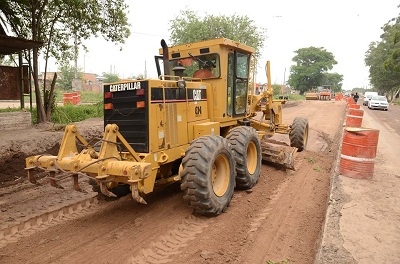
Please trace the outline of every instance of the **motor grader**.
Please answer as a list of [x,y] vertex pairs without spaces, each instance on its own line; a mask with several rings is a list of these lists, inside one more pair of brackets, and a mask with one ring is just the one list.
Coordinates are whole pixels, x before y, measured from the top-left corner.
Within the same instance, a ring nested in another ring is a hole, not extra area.
[[[155,60],[159,78],[123,81],[104,85],[104,135],[99,149],[85,140],[73,124],[67,126],[57,156],[36,155],[26,159],[26,167],[30,181],[35,183],[39,180],[33,171],[44,170],[51,184],[57,187],[61,178],[72,177],[74,181],[73,187],[77,190],[81,190],[78,182],[79,178],[88,178],[105,196],[116,197],[122,188],[127,188],[136,202],[145,203],[145,195],[153,192],[156,187],[179,181],[184,200],[197,213],[204,215],[217,215],[225,211],[231,200],[235,188],[250,189],[258,182],[262,159],[293,168],[294,154],[306,147],[308,135],[308,122],[306,118],[296,117],[291,125],[282,124],[282,105],[286,100],[274,100],[271,83],[269,62],[267,62],[268,88],[260,95],[253,94],[254,71],[256,64],[253,48],[225,38],[219,38],[210,40],[168,47],[164,40],[161,41],[161,47]],[[265,142],[266,138],[271,137],[275,133],[289,134],[291,147]]]

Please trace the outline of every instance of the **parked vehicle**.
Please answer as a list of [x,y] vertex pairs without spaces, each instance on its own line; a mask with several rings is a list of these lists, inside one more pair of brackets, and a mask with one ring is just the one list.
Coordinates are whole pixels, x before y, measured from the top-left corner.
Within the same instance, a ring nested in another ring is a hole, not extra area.
[[370,99],[374,96],[378,96],[378,93],[376,92],[365,92],[363,99],[363,104],[364,106],[368,106],[368,103]]
[[386,96],[374,96],[369,100],[368,104],[368,108],[371,109],[381,109],[387,111],[388,109],[389,104],[387,100]]

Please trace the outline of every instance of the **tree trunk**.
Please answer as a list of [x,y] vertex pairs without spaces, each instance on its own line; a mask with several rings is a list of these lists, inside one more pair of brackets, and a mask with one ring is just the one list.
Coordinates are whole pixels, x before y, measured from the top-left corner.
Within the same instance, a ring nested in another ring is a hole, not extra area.
[[[38,48],[33,48],[33,73],[34,85],[36,97],[37,117],[38,121],[36,122],[41,123],[46,121],[46,114],[44,110],[43,100],[42,99],[39,87],[38,74]],[[44,79],[45,81],[45,76]]]
[[51,115],[52,111],[53,99],[54,91],[57,77],[57,73],[55,73],[52,81],[50,89],[49,98],[47,98],[48,104],[47,103],[46,116],[46,121],[51,121]]
[[[33,48],[33,75],[35,90],[36,97],[37,117],[37,122],[42,123],[46,121],[46,113],[44,107],[43,101],[41,96],[38,78],[39,71],[38,66],[38,47]],[[40,1],[36,0],[31,0],[31,18],[32,26],[31,24],[32,30],[32,40],[36,41],[40,41],[40,23],[42,16],[43,10],[47,4],[49,0],[45,0],[41,3],[42,5],[40,6]],[[43,77],[45,83],[45,79],[46,81],[46,76]]]

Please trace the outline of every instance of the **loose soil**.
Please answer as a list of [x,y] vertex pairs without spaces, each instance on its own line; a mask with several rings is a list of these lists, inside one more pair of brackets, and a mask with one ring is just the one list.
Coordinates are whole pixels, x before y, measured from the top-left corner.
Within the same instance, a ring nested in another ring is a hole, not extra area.
[[[47,185],[37,186],[26,181],[24,157],[46,153],[55,154],[64,131],[48,127],[34,128],[22,131],[2,131],[0,146],[1,151],[0,176],[0,218],[3,234],[0,230],[0,263],[235,263],[313,263],[319,250],[328,205],[330,201],[331,180],[336,166],[346,108],[345,101],[302,101],[288,104],[283,111],[283,123],[291,124],[295,116],[308,117],[310,130],[307,150],[296,154],[295,170],[286,170],[263,163],[259,182],[252,190],[244,191],[236,190],[230,206],[226,212],[216,217],[206,217],[195,215],[185,204],[178,184],[173,184],[146,196],[147,205],[137,204],[129,195],[116,200],[96,199],[96,195],[86,183],[81,184],[86,193],[73,191],[71,182],[63,182],[64,189],[57,189]],[[96,119],[76,124],[80,133],[89,140],[100,136],[103,128],[102,120]],[[353,259],[343,248],[331,252],[345,263],[351,263]],[[273,139],[289,143],[288,135],[275,135]],[[343,202],[347,197],[335,197]],[[80,204],[85,199],[85,205]]]

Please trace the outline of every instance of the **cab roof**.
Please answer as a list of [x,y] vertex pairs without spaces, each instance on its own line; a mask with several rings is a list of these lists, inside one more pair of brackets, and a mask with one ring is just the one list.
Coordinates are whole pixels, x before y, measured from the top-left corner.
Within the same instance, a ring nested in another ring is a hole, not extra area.
[[[168,47],[169,52],[170,54],[174,53],[178,53],[182,51],[196,49],[206,49],[207,47],[224,46],[235,49],[244,51],[248,53],[254,53],[255,49],[242,43],[225,38],[218,38],[214,39],[184,44]],[[159,54],[163,56],[163,50],[161,47],[159,50]]]

